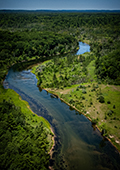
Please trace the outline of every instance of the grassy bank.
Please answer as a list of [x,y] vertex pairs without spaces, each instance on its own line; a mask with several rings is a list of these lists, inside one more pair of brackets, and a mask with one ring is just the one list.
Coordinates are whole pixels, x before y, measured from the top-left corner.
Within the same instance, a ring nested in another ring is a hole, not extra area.
[[[25,120],[29,121],[29,124],[30,122],[32,126],[36,126],[36,121],[42,122],[40,121],[42,121],[46,127],[50,130],[50,126],[49,122],[42,117],[37,116],[36,114],[32,112],[29,106],[28,101],[27,103],[24,99],[23,101],[20,96],[14,91],[10,89],[5,89],[1,86],[3,85],[0,85],[0,102],[3,102],[5,100],[9,102],[13,102],[16,106],[21,108],[21,112],[25,115],[27,119]],[[32,116],[32,120],[31,118]]]
[[[120,107],[119,105],[120,101],[119,95],[120,97],[120,86],[106,85],[102,84],[100,85],[93,83],[95,84],[85,84],[83,85],[79,88],[74,86],[68,89],[69,88],[65,88],[64,90],[51,89],[47,88],[48,91],[56,94],[66,102],[70,104],[70,106],[74,107],[78,110],[84,114],[92,120],[93,124],[97,124],[97,125],[102,133],[102,131],[104,132],[103,136],[107,136],[114,144],[120,151],[120,135],[119,131],[120,127],[120,117],[119,113]],[[101,104],[98,94],[99,90],[101,94],[100,96],[103,96],[104,100],[103,104],[102,102]],[[93,86],[95,86],[96,84],[97,90],[96,88],[94,92],[93,90]],[[84,86],[85,90],[84,92],[83,88]]]
[[[1,84],[0,87],[0,113],[1,111],[0,120],[0,141],[2,147],[0,147],[0,169],[3,169],[3,167],[7,169],[14,167],[16,169],[20,167],[22,169],[26,168],[29,169],[39,169],[43,168],[44,169],[48,169],[50,156],[49,154],[54,143],[53,138],[53,132],[51,131],[49,122],[47,121],[42,117],[37,116],[35,113],[33,113],[28,104],[26,101],[22,100],[20,96],[14,91],[10,89],[4,89]],[[8,158],[9,155],[9,160]]]

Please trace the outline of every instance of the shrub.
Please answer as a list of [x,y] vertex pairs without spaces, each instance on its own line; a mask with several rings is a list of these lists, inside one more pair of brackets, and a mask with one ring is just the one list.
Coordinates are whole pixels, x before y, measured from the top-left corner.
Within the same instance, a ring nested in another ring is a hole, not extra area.
[[107,101],[107,104],[111,104],[111,102],[109,101]]
[[82,96],[82,100],[85,100],[85,98],[86,97]]
[[112,116],[113,113],[115,113],[111,110],[108,110],[107,113],[108,116]]
[[91,97],[90,99],[90,105],[92,105],[93,104],[92,99]]
[[98,84],[101,84],[101,81],[99,79]]
[[95,88],[98,88],[100,86],[96,85]]
[[107,134],[107,130],[106,129],[102,129],[101,135],[102,134],[104,136],[108,135]]
[[60,96],[62,99],[63,95],[63,94],[61,94]]
[[115,105],[113,105],[113,109],[115,109]]
[[90,105],[93,105],[92,101],[91,100]]
[[103,96],[99,96],[98,100],[99,100],[100,103],[104,103],[105,101]]
[[97,124],[99,120],[97,117],[96,119],[92,119],[92,124]]
[[73,103],[73,99],[70,99],[69,103],[72,104]]
[[61,86],[61,89],[64,90],[64,88],[65,87]]
[[105,114],[105,120],[107,120],[107,116]]
[[85,88],[83,89],[87,88],[83,85],[79,85],[78,88]]
[[86,94],[87,93],[85,89],[83,89],[82,92],[84,94]]

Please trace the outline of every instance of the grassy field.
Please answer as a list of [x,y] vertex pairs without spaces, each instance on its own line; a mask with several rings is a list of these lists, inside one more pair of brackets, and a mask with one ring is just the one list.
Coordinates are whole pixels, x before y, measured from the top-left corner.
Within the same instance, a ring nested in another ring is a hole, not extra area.
[[[47,88],[48,91],[56,94],[66,102],[70,104],[73,108],[74,107],[91,119],[93,123],[97,124],[98,128],[99,126],[100,131],[105,130],[104,136],[106,136],[114,143],[116,147],[120,150],[120,112],[119,114],[120,108],[120,86],[108,85],[101,84],[99,85],[96,83],[90,83],[92,84],[87,83],[83,85],[79,85],[83,88],[78,88],[78,84],[76,88],[76,85],[75,85],[69,88],[64,88],[64,90],[60,89],[61,90]],[[99,92],[104,98],[104,103],[101,103],[98,98],[99,98]],[[94,91],[93,89],[94,85],[96,87]]]

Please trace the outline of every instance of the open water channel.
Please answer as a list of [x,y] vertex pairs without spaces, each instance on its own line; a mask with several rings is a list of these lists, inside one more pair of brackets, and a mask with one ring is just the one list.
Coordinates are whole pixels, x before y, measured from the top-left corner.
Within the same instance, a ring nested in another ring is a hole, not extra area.
[[[80,115],[77,111],[73,110],[67,105],[58,98],[53,98],[49,93],[44,90],[40,90],[37,86],[37,80],[34,74],[33,74],[28,70],[17,71],[15,64],[14,66],[10,68],[7,76],[4,82],[4,88],[9,88],[15,90],[22,98],[24,100],[28,101],[32,110],[37,114],[43,117],[49,121],[51,125],[56,136],[55,141],[56,145],[55,146],[52,160],[49,162],[53,162],[56,170],[64,169],[71,170],[120,170],[120,155],[118,151],[114,147],[111,143],[103,138],[98,130],[93,128],[91,123],[84,115]],[[76,54],[81,54],[85,52],[90,52],[90,46],[84,43],[80,42],[80,49]]]

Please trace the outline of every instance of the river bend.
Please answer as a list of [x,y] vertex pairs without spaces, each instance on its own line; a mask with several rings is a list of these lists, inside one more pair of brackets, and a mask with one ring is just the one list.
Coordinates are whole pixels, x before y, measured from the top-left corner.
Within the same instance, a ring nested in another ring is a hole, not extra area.
[[[42,116],[49,121],[56,135],[55,139],[56,145],[54,150],[53,159],[51,162],[54,162],[55,168],[57,170],[63,169],[74,170],[110,170],[108,169],[115,170],[120,170],[120,156],[116,149],[111,145],[111,143],[103,138],[98,130],[93,128],[91,123],[85,116],[81,115],[76,111],[70,109],[70,107],[63,102],[58,98],[53,98],[49,93],[44,90],[40,91],[37,85],[37,80],[34,74],[31,73],[30,70],[16,71],[14,66],[9,69],[9,71],[4,82],[4,88],[9,88],[14,90],[25,100],[29,103],[31,108],[34,112],[40,116]],[[84,43],[80,42],[80,49],[76,54],[81,54],[85,52],[90,52],[90,46]]]

